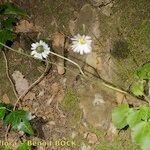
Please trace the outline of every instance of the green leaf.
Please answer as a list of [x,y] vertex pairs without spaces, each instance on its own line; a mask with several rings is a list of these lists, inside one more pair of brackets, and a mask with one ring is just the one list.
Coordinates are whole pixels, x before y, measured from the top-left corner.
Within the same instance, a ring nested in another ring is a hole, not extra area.
[[140,83],[135,83],[131,86],[131,90],[134,95],[137,96],[142,96],[144,93],[144,87],[143,83],[138,82]]
[[18,148],[16,149],[19,150],[31,150],[31,146],[27,146],[29,145],[25,142],[25,143],[20,144]]
[[10,147],[9,149],[6,145],[5,147],[0,148],[0,150],[10,150]]
[[2,14],[11,15],[24,16],[26,15],[26,12],[20,8],[11,3],[6,3],[8,4],[1,5],[0,8],[0,13]]
[[136,75],[140,78],[138,79],[150,79],[150,63],[146,63],[148,64],[145,64],[136,71]]
[[146,137],[150,137],[150,122],[141,121],[141,122],[137,124],[133,129],[132,127],[132,135],[133,141],[137,144],[141,145]]
[[13,31],[13,27],[15,22],[16,22],[16,19],[14,18],[9,18],[5,20],[3,20],[1,21],[1,25],[2,27],[1,28],[8,30]]
[[137,124],[140,122],[141,122],[141,115],[140,110],[135,111],[135,110],[132,109],[132,112],[131,110],[127,117],[127,122],[130,128],[132,128]]
[[128,114],[130,111],[128,104],[124,103],[126,104],[123,104],[117,107],[112,114],[112,119],[113,123],[117,128],[121,129],[125,127],[126,125],[127,127],[127,118]]
[[5,115],[6,111],[6,107],[0,107],[0,119],[3,119]]
[[[9,30],[2,30],[4,31],[0,31],[0,41],[1,43],[6,44],[7,41],[12,41],[14,38],[15,37],[13,32]],[[4,46],[0,45],[0,49]]]
[[30,113],[23,110],[18,110],[13,112],[12,111],[9,115],[8,114],[4,120],[4,123],[7,124],[11,124],[12,126],[12,128],[17,129],[24,131],[24,132],[29,134],[32,135],[33,133],[32,127],[31,126],[29,122],[30,118],[29,115],[30,117]]
[[128,125],[129,123],[130,128],[133,128],[134,126],[142,121],[148,121],[150,118],[150,107],[144,106],[142,106],[138,109],[140,110],[134,110],[130,111],[130,113],[128,114],[127,121]]
[[147,121],[150,119],[150,107],[145,106],[141,106],[140,108],[140,112],[141,118],[142,120]]
[[21,125],[20,130],[25,131],[23,132],[30,134],[28,135],[33,135],[34,133],[32,127],[29,122],[30,121],[23,121],[25,122],[21,122]]
[[150,135],[149,137],[145,137],[143,140],[142,144],[141,145],[142,150],[150,150],[150,144],[149,146],[150,140]]
[[10,109],[11,111],[12,107],[11,106],[3,103],[0,103],[0,119],[4,119],[5,115],[8,113],[8,109]]

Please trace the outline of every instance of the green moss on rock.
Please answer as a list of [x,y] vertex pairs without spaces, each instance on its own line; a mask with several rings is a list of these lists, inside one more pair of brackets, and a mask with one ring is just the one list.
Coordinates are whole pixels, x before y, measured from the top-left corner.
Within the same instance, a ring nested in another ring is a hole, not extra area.
[[67,89],[66,92],[65,97],[61,104],[60,104],[62,109],[67,113],[69,114],[69,122],[72,126],[76,126],[79,122],[80,124],[81,116],[82,118],[82,113],[79,107],[79,99],[77,94],[76,91],[69,89]]

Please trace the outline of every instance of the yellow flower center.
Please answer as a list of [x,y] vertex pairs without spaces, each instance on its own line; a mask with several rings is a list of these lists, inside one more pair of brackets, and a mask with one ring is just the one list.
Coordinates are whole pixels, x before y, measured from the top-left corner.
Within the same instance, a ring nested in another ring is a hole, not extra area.
[[85,38],[81,37],[79,40],[79,43],[82,45],[86,43],[86,42]]

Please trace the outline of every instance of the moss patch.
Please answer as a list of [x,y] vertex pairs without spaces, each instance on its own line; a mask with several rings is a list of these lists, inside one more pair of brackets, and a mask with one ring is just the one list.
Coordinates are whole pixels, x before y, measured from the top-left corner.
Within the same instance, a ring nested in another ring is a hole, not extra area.
[[133,143],[132,143],[130,135],[130,132],[127,131],[125,132],[120,133],[117,137],[113,139],[113,141],[106,140],[106,138],[102,137],[100,140],[100,144],[97,145],[95,149],[96,150],[140,150],[140,148]]
[[[140,66],[144,64],[149,61],[150,61],[150,27],[150,10],[149,12],[150,2],[147,0],[128,0],[124,1],[120,0],[116,0],[116,3],[114,3],[112,16],[108,17],[100,13],[99,15],[100,27],[101,33],[105,42],[108,38],[111,39],[112,43],[112,51],[110,56],[116,67],[115,72],[114,79],[114,84],[115,84],[122,87],[127,89],[134,79],[133,78],[134,71]],[[124,41],[121,45],[117,42],[119,41]]]
[[69,120],[68,120],[70,125],[74,127],[75,126],[80,123],[81,117],[82,117],[82,113],[79,107],[79,99],[77,94],[76,91],[75,91],[71,89],[67,89],[66,92],[65,97],[61,104],[60,103],[62,110],[64,110],[68,115]]

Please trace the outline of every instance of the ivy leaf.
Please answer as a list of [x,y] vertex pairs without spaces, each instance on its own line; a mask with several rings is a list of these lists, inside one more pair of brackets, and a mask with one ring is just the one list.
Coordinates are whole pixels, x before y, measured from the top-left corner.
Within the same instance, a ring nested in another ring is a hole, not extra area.
[[14,18],[9,18],[5,20],[2,20],[1,23],[1,28],[8,30],[13,31],[13,27],[16,21],[16,19]]
[[112,114],[112,119],[113,123],[117,128],[121,129],[125,127],[126,125],[127,127],[127,117],[130,110],[128,104],[124,103],[126,104],[123,104],[117,107]]
[[30,121],[24,121],[19,124],[19,128],[17,128],[24,132],[30,134],[28,135],[33,135],[34,133],[32,127],[29,122]]
[[[0,31],[0,41],[1,43],[6,44],[7,41],[12,41],[14,38],[15,37],[13,32],[9,30],[2,30],[4,31]],[[4,46],[0,45],[0,49]]]
[[13,112],[12,112],[6,116],[5,120],[4,118],[4,123],[7,124],[11,124],[12,126],[12,128],[21,130],[28,134],[33,135],[33,131],[31,126],[29,122],[30,118],[31,113],[30,115],[30,113],[23,110],[18,110]]
[[147,121],[150,119],[150,107],[145,106],[141,106],[140,110],[141,118],[142,120]]
[[131,86],[131,90],[134,95],[137,96],[142,96],[144,93],[144,87],[143,83],[138,82],[140,83],[135,83]]
[[128,115],[127,120],[128,125],[129,123],[130,128],[133,128],[134,126],[142,121],[148,121],[150,118],[150,107],[145,106],[141,106],[139,110],[134,110],[132,109]]
[[137,124],[140,122],[141,122],[141,115],[140,110],[135,111],[135,110],[132,109],[132,111],[130,111],[129,115],[127,117],[127,122],[130,128],[132,128]]
[[0,8],[0,13],[2,14],[11,15],[24,16],[26,15],[26,12],[18,7],[11,3],[6,3],[8,4],[1,5]]
[[149,147],[150,139],[150,135],[149,137],[145,137],[141,145],[142,150],[150,150],[150,145]]
[[150,79],[150,63],[146,63],[148,64],[145,64],[136,71],[136,75],[140,78],[138,79]]
[[6,145],[4,148],[3,146],[0,150],[10,150],[10,147],[9,149]]
[[144,142],[145,138],[150,137],[150,122],[141,121],[141,122],[137,124],[133,129],[132,127],[132,136],[133,140],[135,143],[140,145]]
[[11,109],[13,108],[9,105],[5,105],[7,104],[0,103],[0,119],[2,119],[3,120],[5,116],[8,112],[8,109],[12,110]]
[[3,119],[5,115],[6,111],[6,107],[0,107],[0,119]]
[[31,148],[26,142],[21,144],[20,144],[18,148],[16,149],[19,150],[31,150]]

